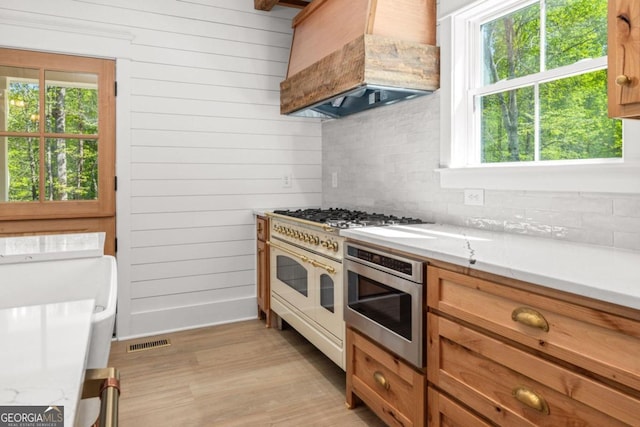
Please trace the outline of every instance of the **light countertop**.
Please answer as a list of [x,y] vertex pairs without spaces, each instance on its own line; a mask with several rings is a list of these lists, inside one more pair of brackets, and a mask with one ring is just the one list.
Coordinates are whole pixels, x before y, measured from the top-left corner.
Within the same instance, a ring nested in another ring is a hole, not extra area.
[[341,236],[395,249],[422,257],[446,262],[519,280],[597,299],[640,310],[640,252],[607,247],[567,242],[563,241],[439,224],[421,224],[417,225],[354,228],[339,231]]
[[32,236],[6,237],[0,238],[0,264],[77,258],[94,257],[99,257],[104,254],[105,232],[96,232],[94,233],[79,233]]
[[82,389],[91,330],[91,320],[94,304],[94,300],[81,300],[69,302],[0,309],[0,340],[2,347],[0,354],[0,405],[21,406],[64,406],[64,426],[73,426]]

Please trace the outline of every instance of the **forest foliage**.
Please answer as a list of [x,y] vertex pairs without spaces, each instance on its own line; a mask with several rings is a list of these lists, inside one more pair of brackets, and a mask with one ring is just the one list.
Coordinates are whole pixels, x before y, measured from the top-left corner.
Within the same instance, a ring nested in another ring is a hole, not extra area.
[[[44,95],[45,103],[44,134],[40,135],[40,88],[37,81],[8,78],[8,102],[6,131],[18,133],[23,135],[6,137],[9,181],[8,201],[38,201],[44,188],[43,200],[97,200],[98,158],[98,141],[97,137],[98,125],[98,98],[97,89],[67,82],[63,83],[51,82],[47,84]],[[40,185],[42,179],[45,185]]]
[[[481,159],[483,163],[553,160],[612,158],[622,156],[622,125],[620,120],[609,119],[607,112],[607,73],[605,69],[539,82],[537,87],[532,83],[505,91],[482,96],[478,103],[481,113]],[[483,82],[485,86],[571,65],[580,61],[603,57],[607,55],[607,0],[543,0],[481,25],[483,48]]]

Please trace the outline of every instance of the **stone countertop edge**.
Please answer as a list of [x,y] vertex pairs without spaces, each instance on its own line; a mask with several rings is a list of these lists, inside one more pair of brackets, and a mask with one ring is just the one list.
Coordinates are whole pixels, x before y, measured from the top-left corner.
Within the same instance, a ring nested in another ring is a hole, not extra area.
[[104,256],[105,232],[95,232],[93,233],[78,233],[43,235],[7,237],[0,238],[0,264],[7,264],[42,261],[96,257]]
[[636,251],[499,232],[440,224],[422,224],[416,225],[356,228],[341,230],[340,235],[347,238],[394,249],[429,259],[437,260],[534,284],[640,310],[640,252]]
[[95,304],[93,299],[0,309],[0,323],[8,326],[0,331],[0,338],[5,346],[0,355],[0,406],[64,406],[64,426],[75,426],[75,419],[83,385],[91,331],[91,321]]

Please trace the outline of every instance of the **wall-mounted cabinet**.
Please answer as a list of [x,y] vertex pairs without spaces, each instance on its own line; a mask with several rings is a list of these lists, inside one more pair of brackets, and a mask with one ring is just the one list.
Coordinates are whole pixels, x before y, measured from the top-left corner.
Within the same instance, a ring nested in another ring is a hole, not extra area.
[[609,0],[608,19],[608,77],[609,117],[640,119],[640,3],[636,0]]

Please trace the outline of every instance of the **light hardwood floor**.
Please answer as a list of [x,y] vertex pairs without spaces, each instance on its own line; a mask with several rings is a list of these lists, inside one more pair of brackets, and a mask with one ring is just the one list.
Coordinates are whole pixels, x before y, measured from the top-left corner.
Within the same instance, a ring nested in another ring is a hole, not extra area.
[[[290,327],[282,331],[267,329],[262,321],[256,320],[199,329],[128,341],[113,342],[109,365],[119,369],[121,376],[121,392],[119,418],[121,427],[173,426],[385,426],[364,404],[351,411],[345,408],[345,373]],[[128,345],[160,338],[169,338],[173,346],[132,353],[126,353]]]

